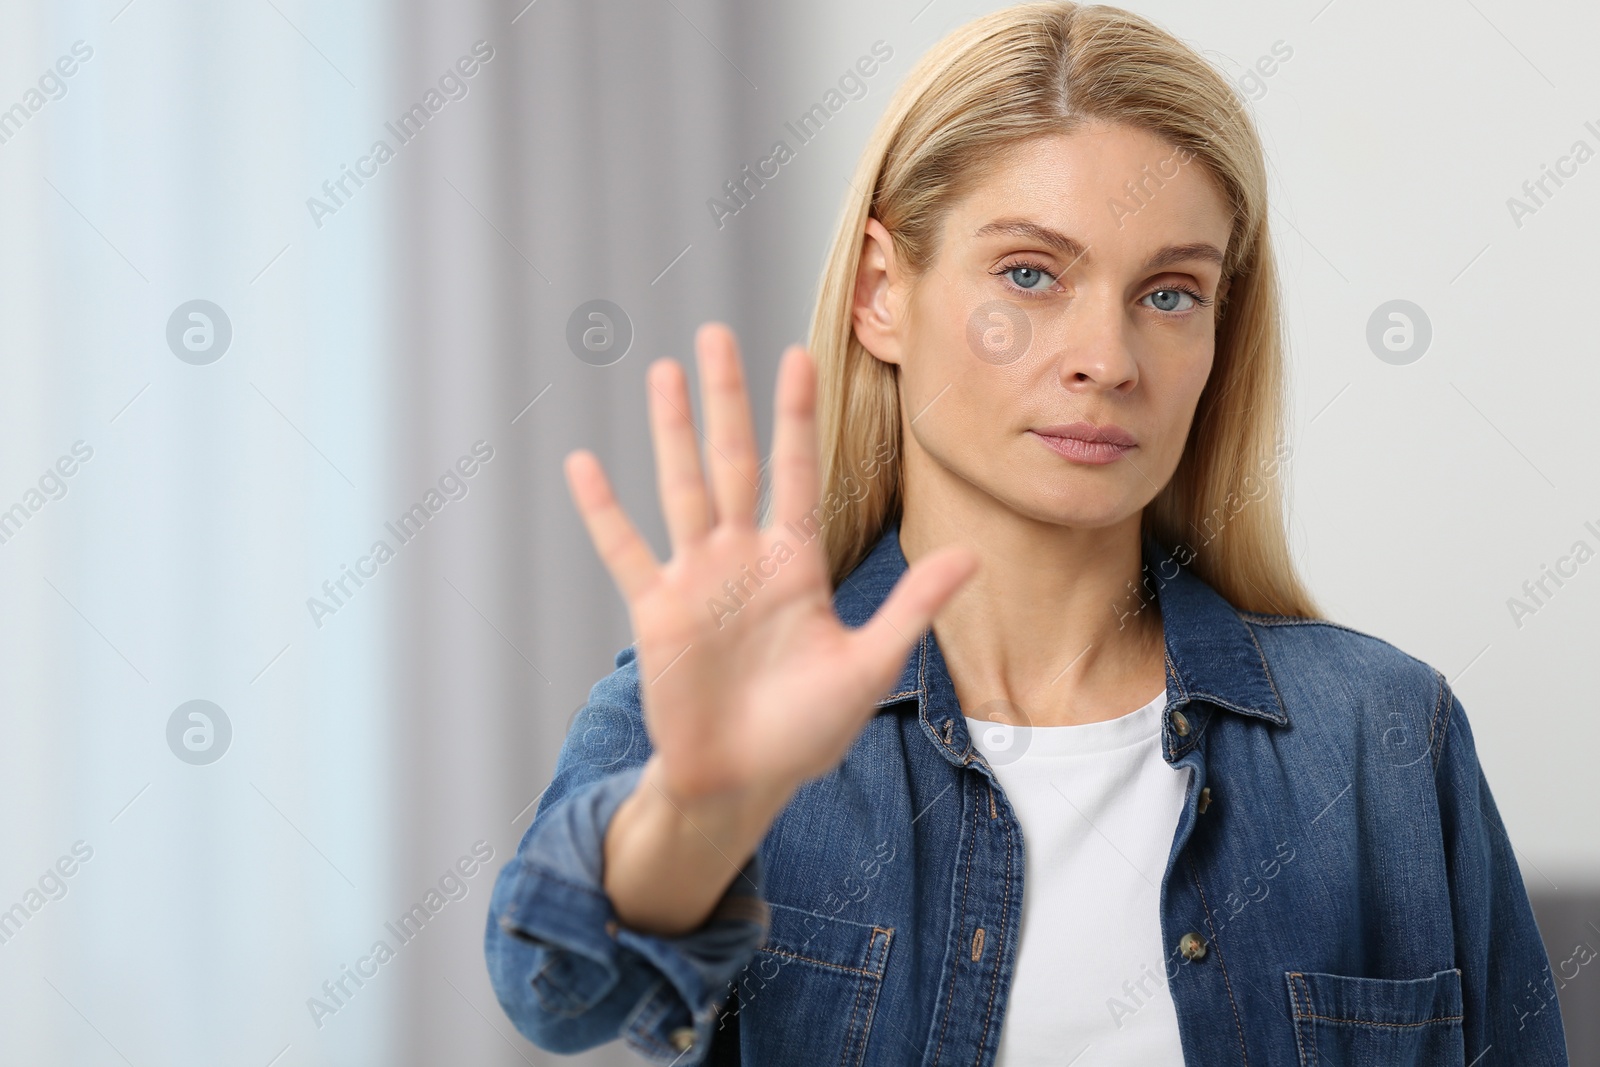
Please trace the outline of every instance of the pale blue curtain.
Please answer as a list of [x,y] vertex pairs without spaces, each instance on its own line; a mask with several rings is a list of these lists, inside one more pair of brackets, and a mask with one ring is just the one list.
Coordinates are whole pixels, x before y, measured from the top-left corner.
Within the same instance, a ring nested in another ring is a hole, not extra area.
[[392,396],[394,175],[382,174],[318,229],[305,202],[378,134],[392,91],[399,26],[375,5],[117,3],[100,5],[6,5],[0,42],[0,95],[13,120],[0,147],[0,350],[0,495],[13,520],[0,526],[0,641],[6,736],[0,751],[0,907],[12,908],[0,922],[0,1062],[45,1064],[390,1064],[403,1059],[402,955],[317,1028],[305,1002],[370,947],[405,899],[395,877],[408,833],[395,822],[395,579],[384,573],[317,628],[305,602],[367,547],[396,496]]

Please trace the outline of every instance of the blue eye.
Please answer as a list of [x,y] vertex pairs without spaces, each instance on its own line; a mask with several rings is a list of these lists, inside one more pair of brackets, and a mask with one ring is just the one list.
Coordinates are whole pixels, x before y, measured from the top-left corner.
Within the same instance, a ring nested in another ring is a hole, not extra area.
[[1007,274],[1011,280],[1021,288],[1028,289],[1038,288],[1036,283],[1049,276],[1043,272],[1031,267],[1019,266],[1008,269]]
[[[1056,278],[1041,268],[1027,264],[1019,264],[1006,268],[1002,271],[1018,288],[1029,291],[1036,291],[1047,288],[1056,282]],[[1047,283],[1041,285],[1041,281]]]
[[1181,312],[1190,310],[1198,304],[1203,305],[1210,302],[1202,299],[1198,293],[1183,287],[1168,287],[1155,290],[1145,296],[1140,302],[1153,301],[1149,306],[1164,312]]

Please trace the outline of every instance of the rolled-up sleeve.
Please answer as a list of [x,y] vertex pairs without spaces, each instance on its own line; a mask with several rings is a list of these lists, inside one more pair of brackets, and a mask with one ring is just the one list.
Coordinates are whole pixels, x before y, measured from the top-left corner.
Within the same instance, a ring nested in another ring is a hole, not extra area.
[[1439,749],[1436,776],[1453,906],[1453,921],[1462,986],[1465,1053],[1468,1061],[1529,1067],[1566,1067],[1568,1059],[1561,1017],[1547,956],[1511,843],[1476,754],[1472,732],[1461,704],[1443,679],[1435,730]]
[[678,937],[659,937],[622,927],[603,888],[603,842],[611,817],[636,786],[650,750],[639,707],[636,669],[631,645],[616,656],[617,670],[596,684],[565,739],[552,782],[516,852],[499,873],[490,903],[484,944],[488,969],[500,1004],[521,1033],[541,1048],[562,1053],[578,1052],[620,1037],[649,1062],[684,1067],[704,1061],[718,1011],[733,981],[763,942],[769,925],[759,852],[750,857],[702,927]]

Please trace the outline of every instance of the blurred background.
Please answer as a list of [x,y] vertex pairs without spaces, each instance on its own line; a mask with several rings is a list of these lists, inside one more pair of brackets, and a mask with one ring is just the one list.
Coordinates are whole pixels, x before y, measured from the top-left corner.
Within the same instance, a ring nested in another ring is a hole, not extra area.
[[[741,4],[731,0],[514,0],[461,3],[145,0],[5,2],[0,44],[0,910],[0,1060],[7,1064],[178,1065],[548,1064],[498,1010],[480,948],[489,886],[530,818],[572,714],[630,636],[625,609],[566,494],[560,460],[579,445],[599,453],[629,512],[665,554],[645,416],[644,368],[659,355],[691,361],[694,326],[719,318],[739,333],[765,442],[778,352],[804,336],[824,251],[854,161],[892,90],[932,41],[995,4],[939,0]],[[1600,215],[1600,14],[1573,2],[1317,0],[1131,3],[1212,58],[1250,100],[1268,147],[1291,334],[1293,548],[1333,619],[1385,638],[1443,671],[1461,697],[1543,926],[1576,1063],[1600,1063],[1600,940],[1596,665],[1600,620],[1600,472],[1592,254]],[[795,157],[742,204],[725,187],[782,139]],[[351,995],[326,993],[382,939],[397,948]],[[837,89],[847,96],[804,144],[786,126]],[[862,88],[839,79],[870,54],[883,61]],[[571,1062],[631,1063],[616,1046]],[[419,903],[430,921],[390,932]]]

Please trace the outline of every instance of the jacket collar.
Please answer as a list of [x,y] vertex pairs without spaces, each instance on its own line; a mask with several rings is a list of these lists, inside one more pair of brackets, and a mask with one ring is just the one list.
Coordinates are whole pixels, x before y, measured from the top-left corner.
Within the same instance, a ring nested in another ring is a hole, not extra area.
[[[1162,617],[1167,666],[1169,711],[1199,699],[1239,714],[1286,726],[1289,720],[1255,635],[1236,609],[1210,586],[1180,563],[1178,555],[1163,548],[1148,534],[1141,541],[1146,590],[1153,591]],[[893,517],[866,558],[843,580],[834,595],[835,610],[842,622],[853,627],[862,625],[877,611],[908,566],[899,542],[899,519]],[[953,710],[957,704],[930,628],[912,651],[897,682],[877,706],[881,709],[913,697],[926,709],[930,697],[939,698]],[[1137,609],[1138,599],[1133,598],[1129,610]]]

